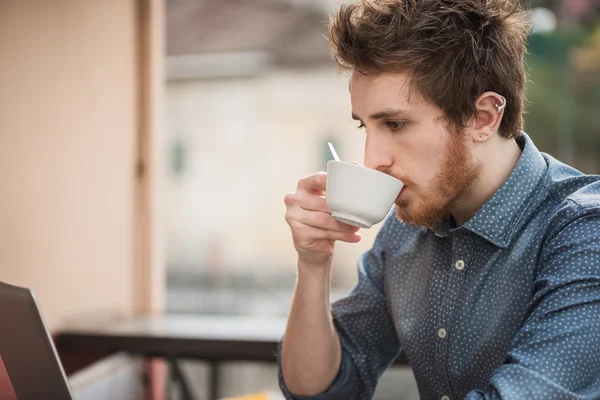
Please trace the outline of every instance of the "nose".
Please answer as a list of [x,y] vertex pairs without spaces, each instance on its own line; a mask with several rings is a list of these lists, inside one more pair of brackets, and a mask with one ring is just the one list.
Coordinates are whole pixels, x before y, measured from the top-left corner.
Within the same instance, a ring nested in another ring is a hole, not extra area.
[[389,169],[393,162],[393,158],[390,145],[386,145],[384,139],[376,135],[367,133],[365,145],[364,165],[369,168],[383,170]]

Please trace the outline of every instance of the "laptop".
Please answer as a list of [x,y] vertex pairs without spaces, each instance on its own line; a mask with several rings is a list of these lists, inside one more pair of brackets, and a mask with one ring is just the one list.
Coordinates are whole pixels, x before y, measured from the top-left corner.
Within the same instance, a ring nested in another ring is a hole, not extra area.
[[49,332],[46,328],[41,314],[37,305],[34,293],[28,289],[10,285],[0,282],[0,363],[3,363],[17,400],[37,400],[41,399],[64,400],[74,400],[65,374]]

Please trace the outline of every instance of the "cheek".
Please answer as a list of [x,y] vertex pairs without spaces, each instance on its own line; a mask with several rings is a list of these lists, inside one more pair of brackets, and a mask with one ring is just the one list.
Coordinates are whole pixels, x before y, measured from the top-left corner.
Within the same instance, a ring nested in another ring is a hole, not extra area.
[[444,158],[444,152],[439,143],[427,141],[416,141],[405,147],[402,152],[403,156],[397,160],[407,176],[418,186],[422,188],[428,188],[432,180],[439,174]]

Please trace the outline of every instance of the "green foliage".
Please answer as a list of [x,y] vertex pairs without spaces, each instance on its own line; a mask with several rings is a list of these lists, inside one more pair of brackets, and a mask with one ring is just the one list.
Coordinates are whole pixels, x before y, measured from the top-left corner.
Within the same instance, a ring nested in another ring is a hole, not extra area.
[[[600,73],[582,69],[575,61],[574,52],[580,47],[589,46],[600,41],[591,41],[592,37],[600,31],[600,26],[596,25],[595,29],[590,28],[566,31],[557,31],[551,34],[533,36],[529,42],[527,62],[529,75],[529,81],[527,89],[528,104],[525,117],[525,129],[534,139],[541,149],[555,155],[570,153],[567,158],[575,159],[574,154],[584,154],[589,157],[600,157]],[[594,71],[600,71],[600,59]]]

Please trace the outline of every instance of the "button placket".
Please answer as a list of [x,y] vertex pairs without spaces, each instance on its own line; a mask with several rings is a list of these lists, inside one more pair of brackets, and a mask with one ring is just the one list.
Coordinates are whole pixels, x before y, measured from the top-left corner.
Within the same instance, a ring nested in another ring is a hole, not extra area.
[[[450,351],[448,347],[451,343],[451,338],[454,316],[460,300],[459,296],[465,279],[466,267],[473,254],[473,238],[470,232],[463,229],[457,229],[452,234],[452,263],[447,270],[448,276],[448,289],[446,293],[446,297],[443,302],[443,316],[438,325],[436,334],[438,343],[436,351],[442,352],[437,358],[440,362],[436,363],[442,383],[443,381],[442,392],[450,393],[452,391],[450,371],[449,366],[451,362],[449,358]],[[447,393],[445,398],[449,399]]]

